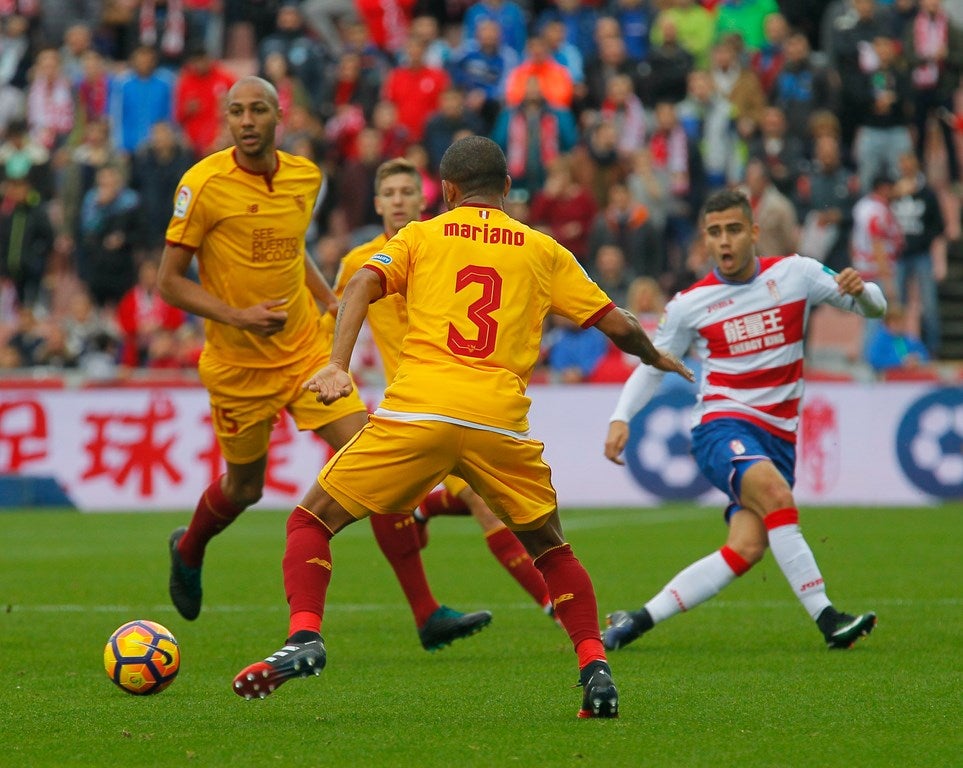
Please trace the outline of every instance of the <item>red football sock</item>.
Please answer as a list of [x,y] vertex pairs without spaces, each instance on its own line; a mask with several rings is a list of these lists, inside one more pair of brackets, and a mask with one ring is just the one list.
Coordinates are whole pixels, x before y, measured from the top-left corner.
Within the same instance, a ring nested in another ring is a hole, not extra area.
[[319,632],[324,611],[326,593],[332,574],[332,559],[329,541],[334,535],[322,522],[302,507],[297,506],[288,518],[286,546],[282,564],[285,589],[290,610],[289,636],[302,629]]
[[544,606],[550,602],[548,589],[541,574],[535,566],[524,547],[511,530],[504,526],[487,534],[486,543],[494,556],[515,579],[535,600],[539,606]]
[[471,514],[470,510],[463,500],[457,496],[452,495],[448,490],[443,488],[429,494],[419,505],[419,510],[423,519],[428,519],[437,515],[456,516],[466,516]]
[[556,617],[569,635],[577,653],[580,669],[590,662],[606,659],[601,640],[598,611],[595,593],[588,573],[574,555],[569,544],[564,544],[542,554],[533,562],[544,578],[553,602]]
[[215,536],[231,524],[244,510],[226,497],[221,487],[222,475],[211,484],[201,495],[187,530],[178,543],[178,550],[184,563],[191,567],[201,567],[207,543]]
[[420,628],[440,605],[435,599],[428,584],[420,554],[420,546],[413,517],[406,514],[371,514],[370,518],[373,531],[378,544],[393,570],[414,615],[416,626]]

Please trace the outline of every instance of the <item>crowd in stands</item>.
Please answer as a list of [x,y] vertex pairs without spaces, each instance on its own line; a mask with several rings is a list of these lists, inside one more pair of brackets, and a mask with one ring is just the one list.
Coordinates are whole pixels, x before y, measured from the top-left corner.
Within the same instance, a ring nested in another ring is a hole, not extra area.
[[[665,300],[710,269],[700,247],[696,213],[708,192],[738,184],[747,191],[760,227],[759,255],[804,253],[837,270],[851,264],[884,288],[893,308],[886,321],[864,326],[864,363],[879,367],[910,355],[914,365],[941,355],[937,287],[946,240],[959,236],[963,10],[943,0],[531,0],[0,0],[0,369],[65,368],[105,379],[141,369],[193,369],[204,334],[197,319],[168,307],[155,290],[157,266],[178,180],[196,160],[231,143],[222,121],[224,95],[240,74],[259,74],[275,84],[283,112],[279,148],[316,159],[327,177],[307,246],[332,283],[342,255],[382,227],[372,201],[375,168],[387,158],[404,155],[420,167],[430,216],[441,209],[438,161],[451,141],[467,133],[490,135],[505,151],[513,183],[508,212],[567,246],[616,302],[637,311],[651,330]],[[547,334],[543,378],[554,381],[618,381],[631,370],[598,333],[559,325]]]

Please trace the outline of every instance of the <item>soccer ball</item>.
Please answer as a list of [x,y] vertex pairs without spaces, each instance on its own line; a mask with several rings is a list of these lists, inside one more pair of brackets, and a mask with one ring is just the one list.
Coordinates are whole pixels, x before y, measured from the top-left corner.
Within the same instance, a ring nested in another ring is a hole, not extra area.
[[180,651],[176,640],[171,632],[161,624],[148,620],[135,620],[123,624],[110,637],[104,649],[104,664],[107,675],[117,686],[129,693],[143,695],[158,693],[170,685],[178,674],[180,663]]

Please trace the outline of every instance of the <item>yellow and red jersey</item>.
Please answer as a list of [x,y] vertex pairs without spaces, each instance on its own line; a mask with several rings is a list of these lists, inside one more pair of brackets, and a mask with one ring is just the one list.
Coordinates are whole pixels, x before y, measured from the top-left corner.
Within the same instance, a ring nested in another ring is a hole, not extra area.
[[[370,305],[367,317],[372,336],[381,358],[386,382],[390,382],[397,371],[402,341],[406,332],[408,321],[407,310],[404,297],[398,294],[392,294]],[[342,259],[334,288],[335,293],[340,299],[349,280],[371,257],[383,248],[389,238],[383,233],[370,241],[358,246],[347,253]]]
[[363,264],[381,276],[386,294],[400,293],[407,301],[408,325],[396,374],[386,391],[383,410],[432,414],[518,432],[526,432],[530,399],[524,395],[539,354],[543,321],[549,312],[559,313],[582,326],[590,326],[614,307],[610,299],[588,276],[572,254],[547,235],[527,227],[493,206],[463,205],[427,221],[410,223]]
[[205,353],[220,362],[246,367],[273,368],[297,362],[314,351],[321,331],[321,313],[305,282],[305,238],[321,183],[322,173],[313,161],[279,151],[277,169],[272,177],[247,171],[237,164],[233,147],[210,155],[197,163],[182,178],[175,198],[173,215],[166,233],[167,242],[193,250],[198,261],[201,286],[228,304],[242,309],[272,299],[288,299],[281,308],[289,314],[284,330],[267,338],[210,320],[205,321]]

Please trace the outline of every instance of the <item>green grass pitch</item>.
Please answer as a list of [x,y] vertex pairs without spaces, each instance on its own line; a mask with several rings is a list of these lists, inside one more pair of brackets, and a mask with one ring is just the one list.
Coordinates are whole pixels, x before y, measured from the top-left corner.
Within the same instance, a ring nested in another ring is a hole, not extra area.
[[[419,766],[710,766],[714,767],[959,766],[963,749],[963,504],[910,509],[804,509],[801,518],[836,605],[845,611],[877,610],[879,627],[849,652],[830,652],[769,557],[708,604],[669,621],[610,659],[621,694],[621,717],[614,721],[579,721],[576,660],[567,639],[495,562],[471,519],[433,519],[425,562],[437,599],[461,610],[490,608],[495,620],[484,632],[431,655],[420,648],[409,611],[364,522],[343,532],[333,543],[335,570],[324,627],[329,664],[319,678],[291,681],[265,701],[244,701],[230,690],[236,671],[276,649],[285,636],[287,614],[279,571],[286,512],[251,510],[209,547],[205,570],[205,605],[197,622],[185,622],[167,599],[167,536],[189,513],[92,514],[18,511],[0,513],[0,767],[162,766]],[[562,510],[567,536],[595,581],[600,612],[639,606],[682,567],[722,544],[724,529],[718,509],[671,505],[652,509]],[[133,697],[112,686],[102,668],[102,647],[115,627],[136,617],[157,620],[172,630],[181,645],[182,670],[170,688],[155,696]]]

